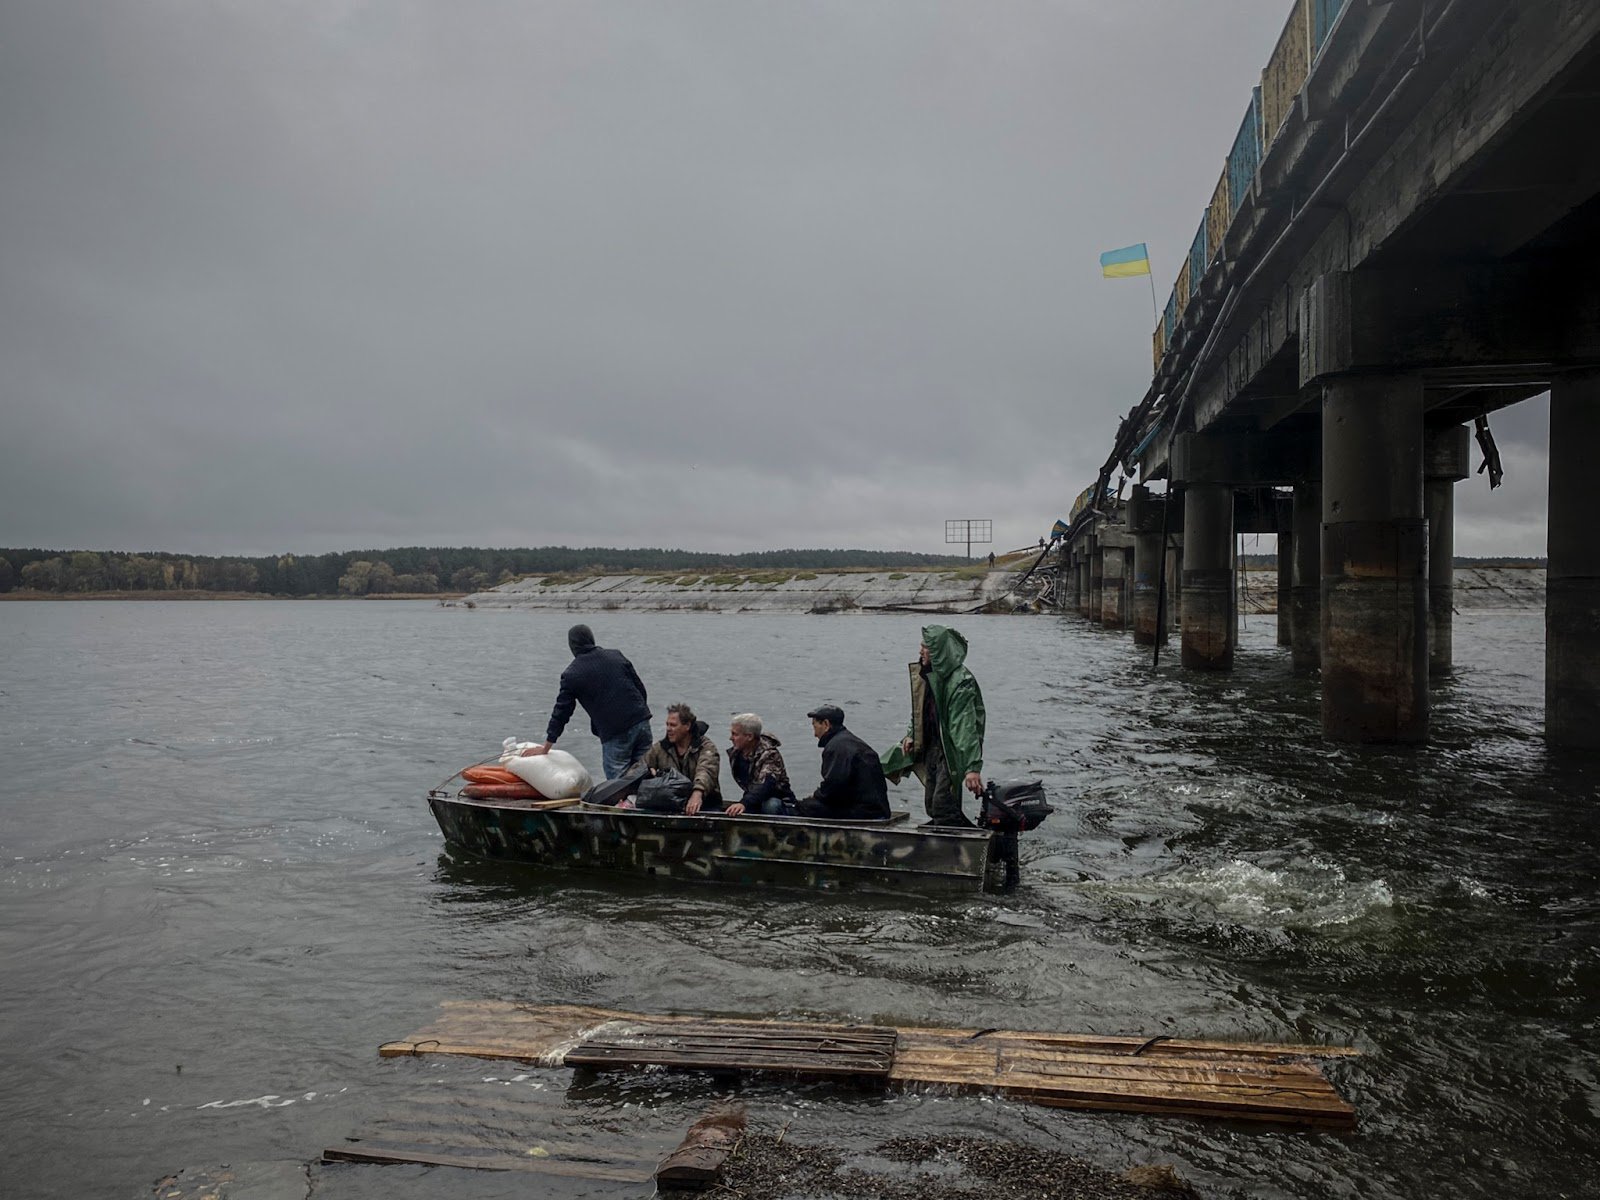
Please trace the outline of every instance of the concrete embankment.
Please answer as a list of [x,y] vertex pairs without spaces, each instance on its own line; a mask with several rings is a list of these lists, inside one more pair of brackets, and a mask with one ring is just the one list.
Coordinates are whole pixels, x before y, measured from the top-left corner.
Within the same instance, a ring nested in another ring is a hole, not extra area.
[[[990,570],[980,568],[862,572],[776,571],[670,575],[568,575],[524,578],[444,604],[491,608],[518,608],[582,612],[605,611],[699,611],[816,613],[891,612],[968,613],[982,611],[1011,611],[1033,595],[1014,594],[1011,588],[1031,558],[1015,566],[1001,564]],[[1546,572],[1541,568],[1459,566],[1454,571],[1454,607],[1459,611],[1543,609]],[[1245,572],[1242,603],[1246,613],[1275,613],[1277,608],[1276,573],[1268,569]]]
[[856,572],[776,571],[670,575],[586,575],[520,579],[456,602],[477,607],[581,611],[696,611],[825,613],[886,611],[946,613],[976,612],[992,605],[1001,605],[1012,572],[1000,566],[991,572],[981,568]]

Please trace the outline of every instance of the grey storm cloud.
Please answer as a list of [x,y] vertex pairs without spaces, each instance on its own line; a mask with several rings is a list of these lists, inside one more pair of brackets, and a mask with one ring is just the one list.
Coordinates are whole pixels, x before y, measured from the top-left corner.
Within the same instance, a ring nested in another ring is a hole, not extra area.
[[[1002,546],[1031,543],[1093,477],[1116,425],[1149,383],[1150,294],[1144,280],[1101,280],[1099,251],[1147,241],[1163,300],[1286,10],[1284,2],[842,0],[832,3],[461,0],[146,1],[8,0],[0,20],[0,544],[256,553],[424,543],[670,545],[728,551],[799,545],[942,549],[945,517],[989,517]],[[1517,410],[1495,419],[1513,478],[1494,498],[1462,497],[1462,552],[1543,551],[1542,417]]]

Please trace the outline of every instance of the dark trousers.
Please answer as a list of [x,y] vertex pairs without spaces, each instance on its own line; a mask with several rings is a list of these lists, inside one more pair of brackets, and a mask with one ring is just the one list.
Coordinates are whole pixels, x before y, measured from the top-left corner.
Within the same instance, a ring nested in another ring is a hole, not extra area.
[[929,737],[925,757],[927,776],[925,786],[925,809],[931,822],[942,825],[972,825],[962,811],[959,785],[950,774],[940,738],[936,731]]

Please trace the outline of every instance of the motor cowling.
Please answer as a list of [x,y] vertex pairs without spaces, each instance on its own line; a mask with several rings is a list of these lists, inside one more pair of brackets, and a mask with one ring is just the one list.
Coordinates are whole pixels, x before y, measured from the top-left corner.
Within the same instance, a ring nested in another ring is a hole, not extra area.
[[980,826],[1002,833],[1013,833],[1029,831],[1041,824],[1055,809],[1047,802],[1042,780],[1010,780],[997,782],[991,781],[985,786],[979,820]]
[[1035,828],[1054,810],[1046,801],[1042,780],[1011,780],[987,783],[983,791],[978,825],[995,833],[997,841],[997,858],[1004,872],[1001,890],[1009,892],[1018,886],[1020,879],[1020,859],[1018,849],[1018,834]]

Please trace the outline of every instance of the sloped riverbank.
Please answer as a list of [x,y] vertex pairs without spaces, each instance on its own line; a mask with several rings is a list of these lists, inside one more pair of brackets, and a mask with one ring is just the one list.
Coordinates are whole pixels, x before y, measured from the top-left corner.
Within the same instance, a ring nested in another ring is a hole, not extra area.
[[[587,612],[606,611],[680,611],[812,613],[879,612],[968,613],[986,611],[1011,611],[1021,596],[1012,594],[1013,585],[1033,559],[1029,556],[1018,563],[916,571],[780,571],[669,575],[607,574],[528,577],[442,604],[475,607]],[[1454,571],[1454,603],[1456,610],[1507,611],[1543,609],[1545,589],[1544,568],[1459,566]],[[1245,571],[1243,603],[1248,613],[1273,613],[1278,603],[1276,570]]]
[[458,603],[475,607],[576,611],[675,611],[826,613],[851,612],[910,612],[973,613],[1003,602],[1013,572],[1006,568],[971,567],[925,571],[816,572],[787,570],[673,575],[601,575],[530,577],[466,597]]

